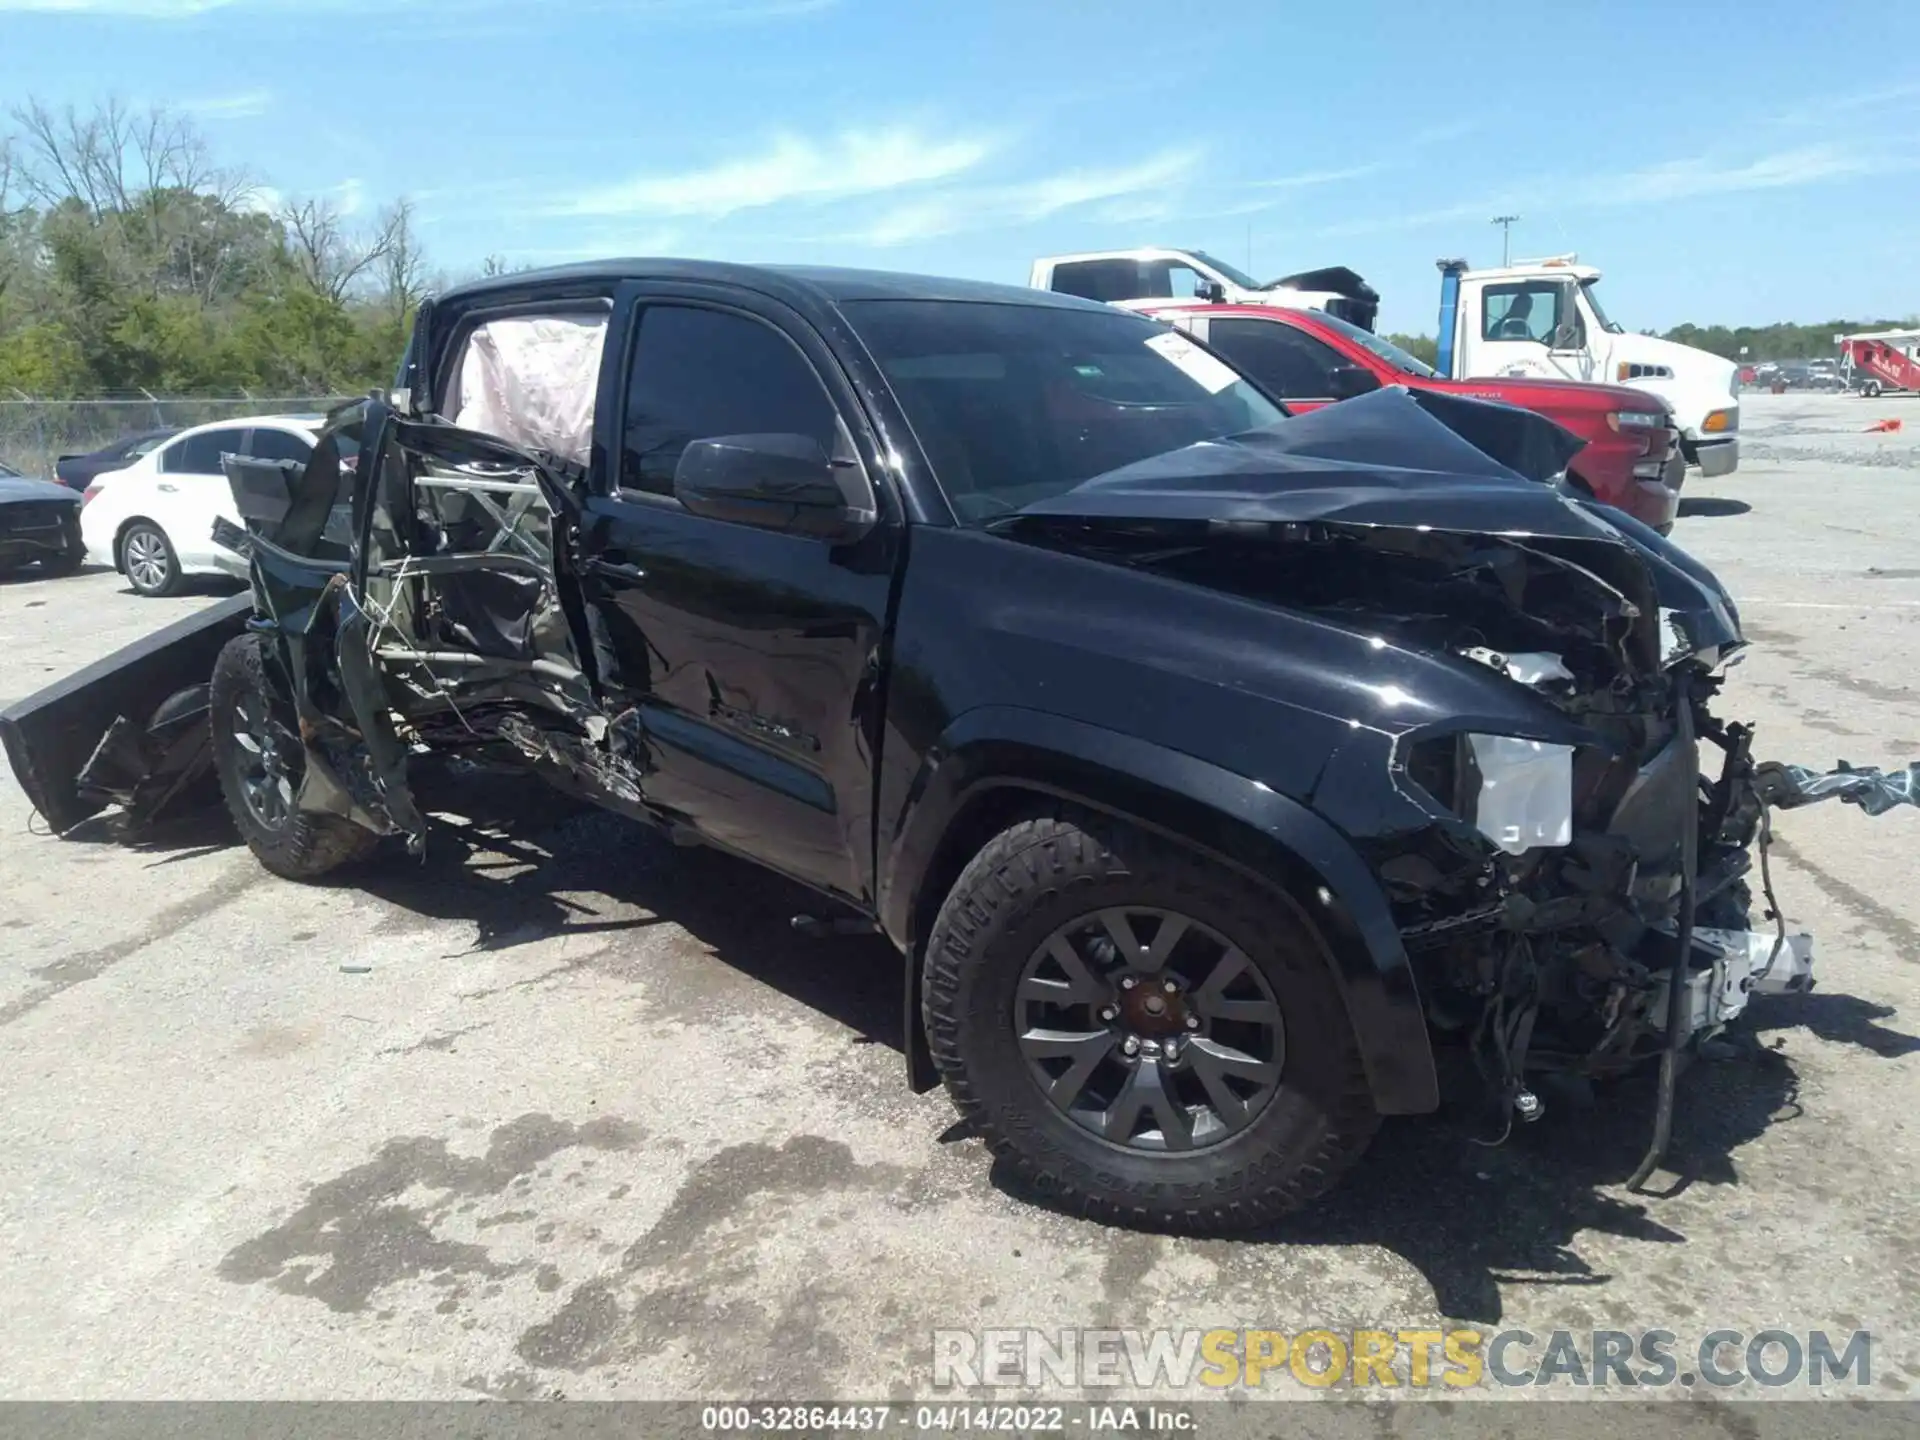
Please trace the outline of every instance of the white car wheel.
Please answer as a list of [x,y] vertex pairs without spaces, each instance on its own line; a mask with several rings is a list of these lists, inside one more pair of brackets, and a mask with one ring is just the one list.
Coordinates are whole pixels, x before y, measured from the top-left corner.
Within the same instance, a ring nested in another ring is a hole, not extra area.
[[157,597],[173,594],[178,588],[182,577],[180,564],[168,538],[162,530],[151,522],[139,521],[128,527],[121,539],[121,566],[132,588],[142,596]]

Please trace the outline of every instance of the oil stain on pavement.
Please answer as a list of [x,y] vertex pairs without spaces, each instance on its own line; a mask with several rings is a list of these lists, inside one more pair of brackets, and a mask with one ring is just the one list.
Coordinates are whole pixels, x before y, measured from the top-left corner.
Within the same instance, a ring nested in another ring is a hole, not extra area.
[[[311,1189],[304,1203],[286,1221],[232,1249],[221,1261],[218,1273],[233,1284],[265,1283],[285,1293],[315,1299],[340,1312],[364,1311],[377,1291],[420,1276],[474,1276],[492,1279],[530,1267],[496,1262],[484,1246],[439,1238],[435,1228],[462,1202],[505,1193],[511,1185],[567,1149],[632,1150],[644,1140],[645,1132],[627,1121],[603,1117],[578,1126],[543,1114],[528,1114],[495,1129],[485,1154],[467,1157],[451,1153],[444,1138],[404,1137],[387,1141],[375,1158]],[[417,1191],[438,1192],[429,1204],[405,1205],[401,1197]]]

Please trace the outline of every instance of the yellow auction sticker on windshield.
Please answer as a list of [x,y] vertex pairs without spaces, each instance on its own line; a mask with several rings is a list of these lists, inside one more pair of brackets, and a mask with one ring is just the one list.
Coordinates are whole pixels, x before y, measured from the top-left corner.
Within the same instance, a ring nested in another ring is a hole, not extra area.
[[1152,336],[1143,343],[1167,360],[1211,394],[1216,394],[1235,383],[1239,378],[1233,370],[1214,356],[1196,346],[1184,335],[1171,331]]

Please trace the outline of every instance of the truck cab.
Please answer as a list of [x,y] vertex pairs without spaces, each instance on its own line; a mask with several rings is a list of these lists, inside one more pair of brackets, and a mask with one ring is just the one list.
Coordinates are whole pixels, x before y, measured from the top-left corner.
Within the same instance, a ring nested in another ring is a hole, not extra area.
[[1656,394],[1674,414],[1686,460],[1708,478],[1732,472],[1738,465],[1738,407],[1734,364],[1706,351],[1628,331],[1607,316],[1595,291],[1602,272],[1567,255],[1480,270],[1470,270],[1464,260],[1437,261],[1443,278],[1437,365],[1442,375],[1457,379],[1527,376],[1626,385]]
[[1203,250],[1150,247],[1043,257],[1032,263],[1030,287],[1140,310],[1194,299],[1210,303],[1267,305],[1324,311],[1366,330],[1374,328],[1380,296],[1357,273],[1343,267],[1331,267],[1299,273],[1264,283]]

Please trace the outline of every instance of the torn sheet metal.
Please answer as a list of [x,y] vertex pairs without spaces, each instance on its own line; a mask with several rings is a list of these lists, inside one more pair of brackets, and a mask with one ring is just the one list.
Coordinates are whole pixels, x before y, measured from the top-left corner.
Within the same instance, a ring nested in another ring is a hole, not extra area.
[[[1545,417],[1510,407],[1395,386],[1243,434],[1197,443],[1106,472],[992,523],[995,531],[1075,545],[1086,539],[1141,538],[1215,550],[1265,540],[1309,550],[1328,541],[1419,555],[1486,579],[1512,575],[1518,562],[1490,552],[1519,552],[1528,571],[1556,570],[1590,589],[1591,613],[1630,621],[1646,667],[1696,655],[1719,660],[1744,643],[1737,607],[1715,576],[1677,547],[1618,511],[1551,485],[1582,442]],[[1293,556],[1272,568],[1277,580],[1300,569]]]
[[1875,766],[1854,767],[1842,760],[1835,769],[1824,773],[1802,766],[1769,761],[1756,767],[1755,786],[1766,803],[1780,809],[1794,809],[1836,797],[1874,817],[1904,804],[1920,806],[1920,763],[1910,764],[1903,770],[1884,772]]
[[113,798],[106,790],[82,790],[79,779],[115,721],[121,718],[142,729],[180,692],[205,683],[224,644],[243,632],[254,607],[251,595],[241,594],[168,625],[0,712],[0,734],[18,784],[54,833],[64,833],[105,808]]
[[77,779],[75,789],[85,801],[116,804],[122,808],[127,833],[138,834],[177,809],[219,801],[212,759],[208,685],[191,686],[170,697],[144,722],[123,715],[115,719]]

